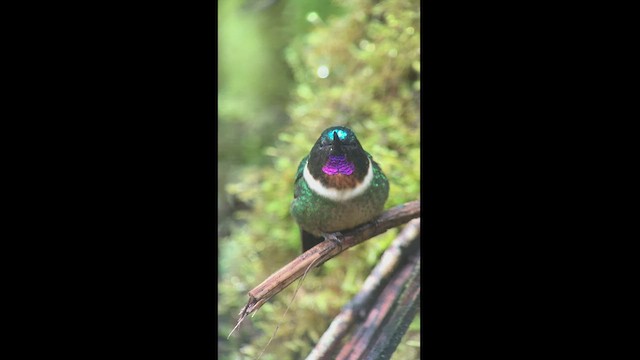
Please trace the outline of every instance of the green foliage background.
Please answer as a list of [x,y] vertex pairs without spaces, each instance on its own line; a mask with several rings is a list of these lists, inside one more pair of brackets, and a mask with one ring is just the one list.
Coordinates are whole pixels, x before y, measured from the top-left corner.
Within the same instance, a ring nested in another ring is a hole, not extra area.
[[[263,359],[304,359],[333,318],[356,293],[383,251],[397,234],[397,230],[390,231],[342,254],[308,275],[287,315],[283,317],[297,283],[280,293],[261,308],[254,317],[247,319],[230,338],[225,338],[235,324],[238,313],[248,299],[247,292],[301,252],[299,229],[288,212],[293,194],[293,179],[299,162],[308,152],[322,130],[332,125],[346,125],[354,130],[363,146],[381,166],[392,186],[386,208],[419,198],[420,54],[420,5],[418,0],[363,1],[247,1],[227,0],[219,2],[219,201],[218,338],[219,356],[224,359],[256,358],[280,323],[277,334],[263,355]],[[419,357],[419,317],[416,318],[392,358],[413,359]],[[329,69],[329,77],[319,78],[317,71],[323,65]]]

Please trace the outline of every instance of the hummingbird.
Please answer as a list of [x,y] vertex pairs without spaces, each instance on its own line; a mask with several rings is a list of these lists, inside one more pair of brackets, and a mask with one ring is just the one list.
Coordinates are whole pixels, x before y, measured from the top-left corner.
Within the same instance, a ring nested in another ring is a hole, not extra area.
[[345,231],[372,220],[382,213],[389,191],[389,183],[381,168],[363,148],[352,130],[343,126],[332,126],[323,131],[308,155],[303,158],[298,167],[295,179],[294,199],[291,205],[291,213],[301,230],[303,252],[325,240],[339,240],[336,235],[341,236],[340,231]]

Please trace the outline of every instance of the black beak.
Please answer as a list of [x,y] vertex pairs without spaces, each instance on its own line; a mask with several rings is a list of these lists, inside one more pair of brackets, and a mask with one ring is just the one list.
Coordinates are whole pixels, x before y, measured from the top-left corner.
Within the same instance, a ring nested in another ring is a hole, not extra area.
[[332,151],[334,153],[340,154],[343,152],[342,147],[342,143],[338,135],[337,131],[335,131],[333,132]]

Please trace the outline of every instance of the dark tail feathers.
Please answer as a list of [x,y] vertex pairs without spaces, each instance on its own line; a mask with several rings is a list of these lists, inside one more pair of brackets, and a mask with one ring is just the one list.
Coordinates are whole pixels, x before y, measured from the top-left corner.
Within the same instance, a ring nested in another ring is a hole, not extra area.
[[314,246],[325,240],[322,236],[317,237],[303,230],[301,230],[302,246],[302,252],[304,252],[308,250]]

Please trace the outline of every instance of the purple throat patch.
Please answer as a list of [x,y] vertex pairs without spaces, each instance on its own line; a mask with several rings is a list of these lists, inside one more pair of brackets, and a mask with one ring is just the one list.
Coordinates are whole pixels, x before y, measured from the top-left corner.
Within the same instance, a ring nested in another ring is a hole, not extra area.
[[346,154],[339,156],[330,156],[326,163],[322,169],[325,174],[331,175],[342,174],[347,175],[351,175],[355,169],[355,165],[347,160]]

